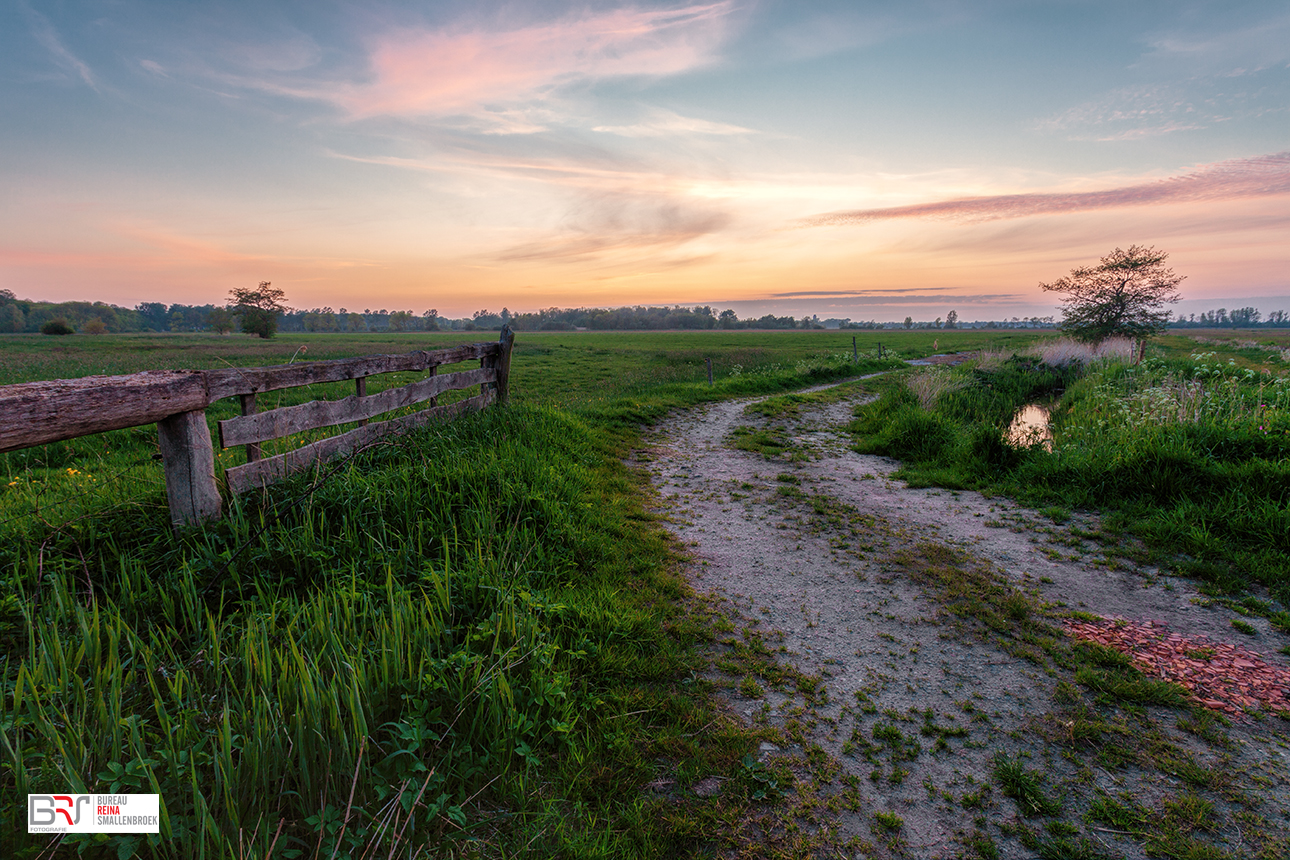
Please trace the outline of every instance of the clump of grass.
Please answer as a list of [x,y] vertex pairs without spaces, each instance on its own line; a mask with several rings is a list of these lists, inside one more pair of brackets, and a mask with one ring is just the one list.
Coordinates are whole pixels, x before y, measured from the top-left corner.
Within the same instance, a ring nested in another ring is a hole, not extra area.
[[968,385],[968,381],[962,376],[945,367],[933,367],[909,375],[905,380],[905,385],[924,410],[932,409],[940,397],[948,392],[960,390]]
[[1058,815],[1061,810],[1061,805],[1047,796],[1043,789],[1043,780],[1041,774],[1026,769],[1021,761],[1001,753],[995,758],[992,773],[1003,794],[1015,800],[1022,815],[1028,817]]
[[976,353],[975,362],[976,369],[983,371],[998,371],[1010,359],[1016,354],[1013,350],[987,348]]
[[894,833],[898,832],[904,827],[904,820],[898,815],[894,813],[880,811],[873,814],[873,826],[875,832]]

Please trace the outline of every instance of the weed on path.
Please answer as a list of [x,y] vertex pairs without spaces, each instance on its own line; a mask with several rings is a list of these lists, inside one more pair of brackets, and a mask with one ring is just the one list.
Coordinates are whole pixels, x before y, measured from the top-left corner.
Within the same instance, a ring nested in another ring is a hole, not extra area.
[[1257,653],[1268,667],[1286,669],[1285,637],[1266,624],[1242,633],[1231,610],[1203,597],[1192,582],[1133,564],[1132,547],[1108,548],[1092,515],[1042,514],[975,493],[910,488],[889,479],[898,462],[855,453],[838,432],[865,391],[861,382],[823,392],[714,405],[684,414],[662,427],[645,462],[674,533],[692,552],[691,580],[721,620],[713,678],[740,717],[773,733],[754,762],[793,777],[788,794],[841,857],[1075,857],[1274,858],[1290,850],[1290,722],[1267,710],[1225,714],[1198,704],[1187,688],[1150,673],[1120,649],[1071,637],[1062,624],[1108,618],[1158,622],[1179,635]]

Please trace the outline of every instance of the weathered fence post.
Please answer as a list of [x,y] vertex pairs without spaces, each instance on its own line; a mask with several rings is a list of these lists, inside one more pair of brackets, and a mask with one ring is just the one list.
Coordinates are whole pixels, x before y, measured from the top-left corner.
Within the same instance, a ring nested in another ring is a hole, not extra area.
[[[355,378],[356,390],[356,397],[361,398],[366,396],[366,376],[360,376]],[[360,419],[357,426],[362,427],[367,426],[368,422],[368,419]]]
[[497,375],[496,390],[498,403],[503,405],[507,402],[509,390],[509,372],[511,356],[514,339],[514,332],[508,325],[504,325],[499,336],[499,341],[501,348],[496,360],[495,366]]
[[205,520],[220,517],[221,501],[214,473],[214,452],[205,409],[179,413],[157,421],[160,449],[163,461],[167,495],[172,524],[176,527],[196,524]]
[[706,361],[707,376],[709,387],[713,386],[713,378],[712,361],[709,357]]
[[853,361],[858,361],[858,350],[856,336],[853,336]]
[[[251,415],[255,414],[257,408],[256,397],[256,393],[253,392],[248,394],[239,395],[242,415]],[[247,462],[253,462],[261,459],[261,447],[260,443],[250,443],[245,446]]]

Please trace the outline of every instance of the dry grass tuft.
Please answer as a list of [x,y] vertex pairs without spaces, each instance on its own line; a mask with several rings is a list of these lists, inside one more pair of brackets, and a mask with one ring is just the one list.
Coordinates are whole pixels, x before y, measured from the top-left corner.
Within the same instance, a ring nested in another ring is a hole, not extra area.
[[979,370],[992,371],[1001,368],[1006,361],[1015,355],[1015,351],[1003,349],[983,349],[977,353],[976,365]]
[[1050,367],[1064,367],[1076,364],[1088,365],[1100,360],[1116,359],[1131,360],[1134,355],[1134,342],[1128,338],[1111,338],[1099,344],[1090,344],[1065,338],[1039,343],[1032,352]]
[[935,367],[910,376],[906,381],[906,385],[926,411],[932,409],[937,399],[946,392],[960,389],[967,386],[967,382],[953,374],[950,370],[942,367]]

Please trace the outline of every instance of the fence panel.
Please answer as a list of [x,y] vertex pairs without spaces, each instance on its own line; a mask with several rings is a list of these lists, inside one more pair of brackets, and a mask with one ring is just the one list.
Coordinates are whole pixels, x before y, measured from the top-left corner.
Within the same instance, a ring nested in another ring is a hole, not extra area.
[[[225,471],[228,488],[235,493],[261,486],[326,459],[353,451],[389,433],[403,432],[437,419],[449,419],[507,400],[513,332],[505,326],[497,342],[468,344],[447,349],[265,367],[202,371],[151,371],[119,376],[97,376],[0,386],[0,453],[97,433],[157,423],[172,522],[178,527],[219,516],[222,503],[214,472],[214,451],[204,410],[215,401],[232,396],[240,397],[243,416],[218,422],[222,446],[246,445],[249,462]],[[355,379],[357,394],[337,401],[319,401],[257,413],[256,395],[264,391]],[[259,443],[298,432],[357,421],[358,428],[270,458],[261,458]],[[366,396],[366,377],[382,373],[429,370],[429,379]],[[446,406],[436,405],[440,393],[480,385],[480,394]],[[369,423],[370,417],[429,400],[432,406],[401,418]],[[481,368],[439,375],[439,366],[480,359]]]

